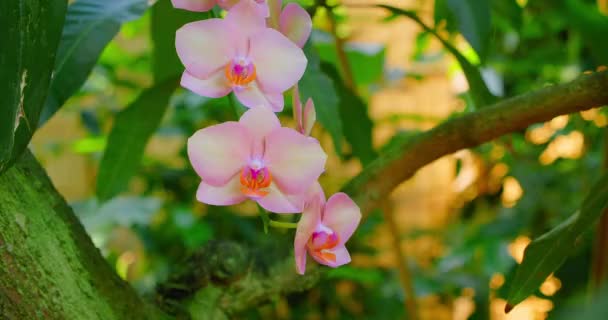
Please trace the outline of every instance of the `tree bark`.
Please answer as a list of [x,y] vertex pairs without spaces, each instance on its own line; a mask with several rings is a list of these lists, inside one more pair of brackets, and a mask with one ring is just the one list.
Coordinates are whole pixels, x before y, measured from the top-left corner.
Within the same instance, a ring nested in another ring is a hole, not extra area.
[[0,177],[0,318],[12,320],[55,319],[61,320],[84,319],[161,319],[163,314],[153,307],[145,304],[128,284],[121,280],[107,263],[92,242],[70,207],[52,185],[44,170],[30,153],[26,152],[17,163]]

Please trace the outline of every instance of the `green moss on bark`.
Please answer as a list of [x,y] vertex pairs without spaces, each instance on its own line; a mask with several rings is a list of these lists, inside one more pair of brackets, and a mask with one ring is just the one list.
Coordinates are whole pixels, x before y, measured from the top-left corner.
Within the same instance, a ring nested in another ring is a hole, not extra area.
[[156,319],[160,314],[143,303],[128,284],[124,282],[116,275],[97,250],[69,206],[53,187],[45,172],[30,153],[26,152],[15,166],[0,176],[0,315],[9,319]]

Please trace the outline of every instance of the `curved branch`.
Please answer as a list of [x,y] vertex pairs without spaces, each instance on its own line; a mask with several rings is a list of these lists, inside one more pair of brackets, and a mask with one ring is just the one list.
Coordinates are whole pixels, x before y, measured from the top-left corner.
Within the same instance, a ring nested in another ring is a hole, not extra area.
[[451,119],[433,129],[401,140],[380,156],[344,187],[343,191],[351,195],[359,205],[363,212],[368,212],[377,206],[381,200],[400,184],[414,175],[419,169],[441,157],[463,149],[477,146],[509,133],[524,129],[532,124],[549,120],[557,116],[586,110],[608,104],[608,71],[582,76],[568,83],[548,87],[499,102],[475,112]]

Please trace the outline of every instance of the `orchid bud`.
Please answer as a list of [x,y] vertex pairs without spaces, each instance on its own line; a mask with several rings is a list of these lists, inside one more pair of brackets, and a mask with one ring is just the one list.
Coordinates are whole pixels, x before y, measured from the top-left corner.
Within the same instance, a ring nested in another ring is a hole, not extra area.
[[316,121],[316,113],[314,103],[311,98],[309,98],[306,103],[303,112],[303,121],[302,126],[303,130],[303,134],[309,136]]

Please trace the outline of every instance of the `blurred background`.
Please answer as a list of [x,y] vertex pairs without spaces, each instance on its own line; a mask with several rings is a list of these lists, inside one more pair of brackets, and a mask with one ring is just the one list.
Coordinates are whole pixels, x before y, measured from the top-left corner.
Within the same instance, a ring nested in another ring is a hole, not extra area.
[[[608,119],[605,110],[595,109],[583,113],[561,116],[471,150],[462,151],[429,164],[393,192],[385,206],[369,214],[349,244],[354,259],[350,265],[329,271],[317,287],[301,294],[277,298],[270,304],[245,314],[242,318],[303,319],[398,319],[406,317],[405,296],[397,251],[403,253],[421,319],[543,319],[555,317],[588,289],[592,259],[593,233],[588,233],[578,251],[527,300],[505,316],[505,280],[513,272],[527,244],[574,213],[602,167],[604,132]],[[317,108],[334,108],[342,125],[332,129],[318,123],[313,132],[329,155],[326,173],[320,180],[328,195],[337,191],[394,139],[432,128],[448,118],[475,108],[466,78],[458,62],[433,35],[405,16],[392,17],[387,10],[372,5],[384,4],[415,11],[422,22],[434,28],[480,70],[489,92],[503,99],[551,84],[569,81],[586,71],[595,70],[608,60],[608,1],[495,0],[491,1],[349,0],[340,2],[300,2],[313,16],[314,30],[306,49],[310,69],[330,84],[321,88],[321,100],[314,96]],[[185,140],[197,129],[236,117],[228,99],[206,99],[181,88],[172,96],[161,125],[149,141],[135,177],[130,179],[128,190],[101,204],[96,198],[97,172],[116,116],[153,83],[155,25],[163,15],[174,11],[168,1],[159,1],[139,19],[126,23],[103,53],[90,78],[68,104],[37,132],[31,146],[61,193],[70,201],[96,244],[120,275],[146,295],[189,253],[213,239],[235,240],[253,247],[280,239],[292,242],[293,230],[272,229],[265,235],[254,203],[228,207],[205,206],[194,199],[199,179],[189,165],[185,151]],[[293,126],[289,101],[280,119]],[[304,100],[313,89],[301,88]],[[133,121],[134,127],[148,120],[144,118]],[[392,212],[395,221],[384,219]]]

